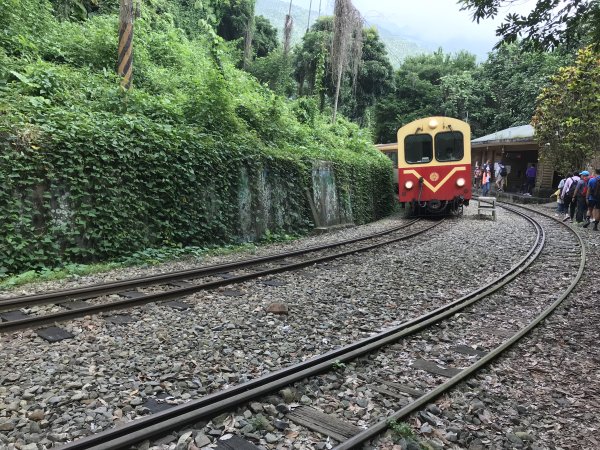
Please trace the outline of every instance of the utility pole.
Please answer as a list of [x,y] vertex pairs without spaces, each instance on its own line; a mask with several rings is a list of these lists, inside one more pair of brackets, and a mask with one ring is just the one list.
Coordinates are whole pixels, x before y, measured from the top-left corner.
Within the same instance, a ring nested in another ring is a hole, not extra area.
[[119,35],[118,56],[117,69],[118,75],[122,77],[121,86],[127,90],[131,88],[132,82],[133,56],[134,6],[134,0],[120,0],[119,29]]
[[312,0],[310,0],[309,7],[308,17],[307,30],[306,30],[308,33],[310,26],[311,13],[312,7]]

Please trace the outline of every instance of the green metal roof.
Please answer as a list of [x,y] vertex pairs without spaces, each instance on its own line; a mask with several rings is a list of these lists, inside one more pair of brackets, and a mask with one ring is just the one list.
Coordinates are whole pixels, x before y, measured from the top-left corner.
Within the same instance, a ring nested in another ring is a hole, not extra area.
[[523,125],[521,126],[513,127],[509,128],[472,140],[471,144],[476,146],[479,145],[483,145],[507,143],[526,142],[533,141],[535,131],[532,125]]

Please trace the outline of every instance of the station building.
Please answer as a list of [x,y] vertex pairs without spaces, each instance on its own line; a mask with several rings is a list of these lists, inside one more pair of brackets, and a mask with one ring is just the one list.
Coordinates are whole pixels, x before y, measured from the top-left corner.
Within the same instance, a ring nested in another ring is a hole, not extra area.
[[530,124],[509,128],[475,139],[471,141],[472,163],[474,168],[476,161],[480,166],[488,160],[494,164],[501,161],[506,167],[508,172],[505,192],[523,193],[526,180],[525,173],[528,167],[532,164],[536,167],[536,182],[533,196],[546,197],[553,192],[560,179],[551,164],[539,161],[540,147],[534,136],[534,129]]

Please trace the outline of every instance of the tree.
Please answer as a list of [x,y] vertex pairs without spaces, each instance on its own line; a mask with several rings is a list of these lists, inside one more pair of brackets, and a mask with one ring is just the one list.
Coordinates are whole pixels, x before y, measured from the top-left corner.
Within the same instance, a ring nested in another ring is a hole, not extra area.
[[540,159],[552,162],[563,173],[578,168],[584,167],[594,159],[600,163],[600,55],[590,46],[579,51],[574,65],[562,68],[558,72],[551,80],[551,84],[543,89],[538,99],[536,110],[532,120],[540,147]]
[[217,34],[227,41],[239,41],[239,49],[243,49],[243,58],[242,67],[246,68],[250,65],[250,61],[255,56],[260,57],[264,57],[278,47],[277,29],[273,27],[269,20],[262,16],[254,16],[254,0],[231,0],[226,5],[219,23],[217,27]]
[[[574,48],[582,41],[587,41],[596,47],[600,46],[600,2],[596,0],[538,0],[534,9],[526,16],[515,14],[507,15],[504,22],[497,28],[496,34],[502,38],[498,44],[515,42],[522,35],[526,42],[536,47],[545,49],[555,48],[561,43]],[[463,10],[472,10],[474,20],[478,22],[483,19],[497,17],[499,8],[514,2],[514,0],[459,0]]]
[[252,46],[257,57],[265,57],[279,46],[277,33],[277,29],[271,24],[269,20],[262,16],[256,16],[255,21],[255,28]]
[[327,80],[320,80],[326,86],[331,86],[330,65],[330,55],[329,50],[331,46],[333,30],[333,17],[329,16],[325,16],[318,19],[311,27],[310,31],[305,34],[302,39],[302,44],[297,47],[294,52],[295,57],[294,64],[294,75],[298,84],[298,92],[300,96],[305,95],[313,95],[317,78],[319,63],[322,59],[322,70],[327,78]]
[[514,126],[528,124],[534,112],[536,99],[543,87],[547,85],[550,78],[561,66],[570,61],[570,56],[560,51],[549,52],[527,51],[520,43],[503,45],[498,49],[490,53],[487,60],[482,64],[481,69],[475,75],[477,83],[474,87],[477,97],[481,103],[478,112],[478,130],[474,130],[474,135],[483,135]]
[[226,3],[223,13],[217,27],[217,34],[227,41],[236,40],[245,37],[248,23],[254,12],[254,0],[232,0]]
[[367,110],[380,98],[390,93],[393,89],[393,68],[387,56],[385,45],[380,40],[376,29],[372,27],[363,29],[363,45],[361,63],[351,89],[346,89],[342,99],[342,112],[351,119],[365,126]]
[[[340,98],[340,112],[359,124],[366,125],[366,117],[370,108],[385,95],[393,90],[393,69],[389,61],[385,47],[381,41],[375,28],[364,28],[362,32],[362,49],[358,71],[355,76],[350,72],[345,72],[341,79]],[[298,83],[298,89],[299,95],[318,95],[322,108],[327,99],[332,100],[335,95],[335,84],[332,76],[331,61],[331,48],[333,36],[333,17],[321,17],[304,36],[302,44],[295,49],[294,75]]]
[[334,25],[333,40],[331,52],[331,64],[335,86],[335,93],[334,93],[332,121],[335,122],[337,112],[343,74],[349,66],[355,81],[356,79],[362,53],[362,18],[359,11],[355,8],[350,0],[336,0],[334,10]]
[[262,83],[267,84],[270,89],[278,94],[288,97],[292,97],[296,87],[293,77],[293,68],[291,64],[290,58],[284,55],[282,48],[278,48],[263,57],[258,57],[249,65],[248,70],[251,73]]
[[440,49],[432,54],[407,58],[396,73],[392,92],[377,103],[375,110],[374,134],[377,142],[396,142],[396,132],[399,127],[415,119],[432,115],[457,114],[460,111],[449,110],[451,102],[451,92],[457,92],[459,88],[453,88],[452,83],[462,82],[470,76],[468,74],[476,70],[476,57],[466,52],[461,52],[453,56],[445,53]]
[[483,106],[477,87],[478,81],[474,75],[477,71],[464,71],[459,73],[442,76],[440,85],[442,97],[441,109],[443,110],[445,116],[459,118],[466,121],[472,121],[473,116],[477,117],[479,112]]
[[293,28],[294,22],[293,24],[293,19],[291,14],[292,6],[292,0],[290,0],[288,12],[285,17],[283,37],[283,53],[286,58],[289,53],[291,43],[291,39]]

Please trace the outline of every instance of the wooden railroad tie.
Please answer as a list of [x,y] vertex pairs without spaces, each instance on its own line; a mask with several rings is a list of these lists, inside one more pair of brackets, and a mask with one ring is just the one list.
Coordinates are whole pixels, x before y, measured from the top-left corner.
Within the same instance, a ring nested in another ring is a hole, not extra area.
[[339,442],[343,442],[356,435],[362,431],[362,429],[346,421],[341,420],[331,415],[319,411],[311,407],[306,406],[302,406],[295,409],[287,415],[290,420],[309,429],[330,437]]

